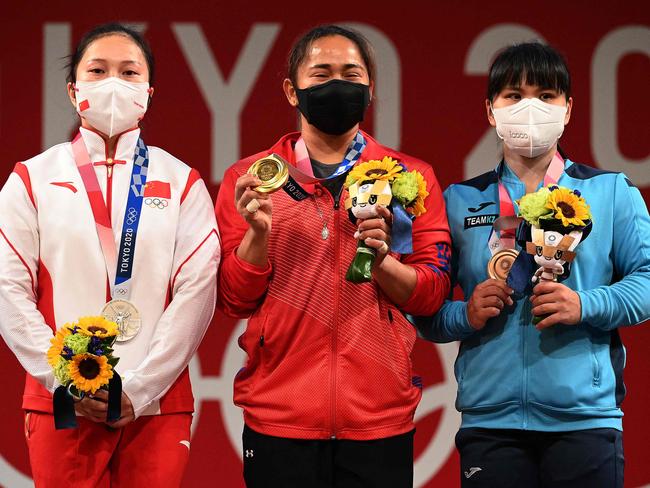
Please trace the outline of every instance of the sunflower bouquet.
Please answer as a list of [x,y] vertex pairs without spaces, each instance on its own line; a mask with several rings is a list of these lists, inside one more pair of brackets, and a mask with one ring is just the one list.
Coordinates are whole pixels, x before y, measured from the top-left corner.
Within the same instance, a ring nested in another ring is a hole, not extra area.
[[[572,262],[576,256],[575,250],[579,243],[585,239],[591,230],[591,215],[589,207],[578,190],[573,190],[555,185],[551,185],[523,197],[518,201],[519,213],[529,231],[524,234],[528,236],[525,246],[526,252],[532,256],[538,268],[533,274],[531,280],[534,284],[544,281],[557,281],[568,276],[568,271],[564,265]],[[542,317],[533,317],[533,323],[539,322]]]
[[54,394],[54,415],[57,428],[65,428],[76,427],[76,421],[74,417],[74,399],[78,400],[87,395],[94,395],[100,388],[109,392],[109,409],[107,421],[117,420],[120,415],[118,406],[117,417],[115,413],[115,397],[121,396],[121,381],[114,369],[120,358],[113,356],[113,346],[118,334],[118,325],[101,317],[82,317],[76,323],[66,324],[57,331],[47,352],[47,360],[53,371],[55,378],[60,384]]
[[[378,207],[390,207],[393,215],[391,238],[393,250],[402,254],[412,253],[412,219],[426,212],[424,201],[428,195],[426,181],[418,171],[408,171],[404,165],[388,156],[381,160],[371,160],[355,166],[347,176],[344,186],[349,193],[344,206],[351,214],[352,220],[361,219],[376,218]],[[346,279],[354,283],[368,282],[372,280],[371,270],[376,257],[376,250],[359,241],[354,259],[347,270]]]

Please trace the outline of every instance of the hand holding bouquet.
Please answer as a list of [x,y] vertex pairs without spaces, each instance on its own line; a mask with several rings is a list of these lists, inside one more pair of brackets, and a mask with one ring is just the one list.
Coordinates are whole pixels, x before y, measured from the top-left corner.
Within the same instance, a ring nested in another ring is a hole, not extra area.
[[[347,177],[344,185],[349,194],[344,207],[349,210],[356,219],[377,218],[377,207],[390,207],[393,214],[392,241],[393,249],[403,254],[412,252],[412,219],[426,212],[424,201],[428,194],[425,180],[419,172],[406,170],[405,166],[389,157],[384,157],[381,161],[373,160],[362,163],[352,169]],[[359,241],[355,257],[347,271],[346,280],[357,283],[372,281],[371,271],[376,257],[376,250]]]
[[120,358],[113,356],[113,347],[118,331],[117,325],[101,317],[81,317],[77,323],[66,324],[57,331],[47,354],[47,359],[57,380],[61,384],[54,393],[54,415],[57,429],[77,427],[74,411],[74,400],[79,400],[87,395],[94,395],[100,388],[109,392],[109,401],[107,421],[113,421],[120,418],[121,379],[114,369]]
[[[519,206],[519,214],[530,228],[530,239],[526,244],[526,250],[528,254],[533,256],[535,263],[539,266],[532,276],[532,283],[538,283],[544,281],[558,281],[561,277],[566,278],[568,274],[565,264],[572,262],[575,257],[575,250],[579,243],[587,237],[591,228],[591,216],[589,208],[579,191],[553,185],[526,195],[517,202]],[[538,323],[543,317],[533,317],[533,324]]]

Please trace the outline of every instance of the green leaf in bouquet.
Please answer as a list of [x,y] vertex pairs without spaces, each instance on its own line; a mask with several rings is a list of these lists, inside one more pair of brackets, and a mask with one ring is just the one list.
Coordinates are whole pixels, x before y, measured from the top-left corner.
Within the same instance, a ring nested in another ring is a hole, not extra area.
[[110,356],[112,357],[108,357],[107,362],[114,368],[118,363],[120,358]]

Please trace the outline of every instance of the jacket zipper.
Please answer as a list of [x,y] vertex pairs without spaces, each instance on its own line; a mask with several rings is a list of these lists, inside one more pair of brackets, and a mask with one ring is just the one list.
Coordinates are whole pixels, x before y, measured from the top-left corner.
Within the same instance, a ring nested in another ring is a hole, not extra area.
[[[334,231],[332,237],[334,240],[334,271],[333,275],[334,281],[334,317],[332,334],[331,339],[331,384],[331,431],[330,438],[335,440],[337,436],[336,421],[336,390],[337,378],[336,373],[337,361],[338,331],[338,314],[340,297],[339,294],[339,273],[340,273],[338,257],[340,253],[340,242],[339,238],[340,232],[339,211],[339,201],[341,193],[336,198],[332,197],[334,201],[333,207],[334,211]],[[329,191],[325,190],[330,196]]]
[[529,300],[525,299],[524,302],[524,320],[527,321],[522,328],[522,354],[523,362],[522,395],[523,423],[522,422],[523,429],[526,429],[528,425],[528,378],[527,355],[527,337],[532,318],[531,307]]
[[107,187],[106,198],[109,221],[112,224],[112,187],[113,165],[113,161],[110,157],[106,160],[107,178]]

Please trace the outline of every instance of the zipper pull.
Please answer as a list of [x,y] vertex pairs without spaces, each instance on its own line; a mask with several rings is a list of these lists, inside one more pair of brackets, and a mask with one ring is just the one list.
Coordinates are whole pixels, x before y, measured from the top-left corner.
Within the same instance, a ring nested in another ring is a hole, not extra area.
[[112,158],[109,158],[106,160],[107,172],[109,178],[112,177],[113,165],[114,163]]
[[260,338],[259,342],[260,346],[260,347],[264,347],[264,335],[261,335]]

